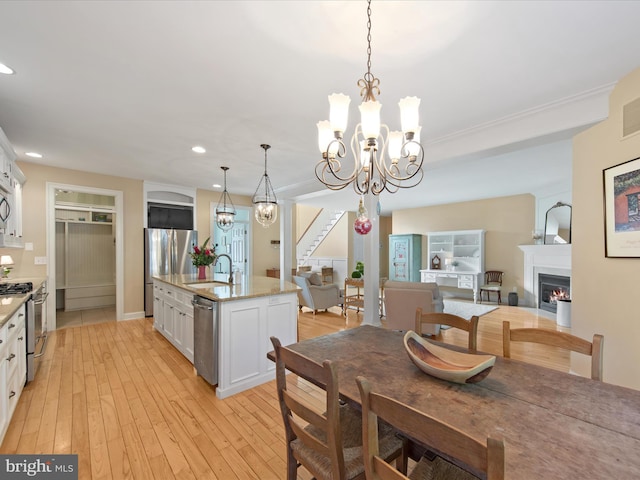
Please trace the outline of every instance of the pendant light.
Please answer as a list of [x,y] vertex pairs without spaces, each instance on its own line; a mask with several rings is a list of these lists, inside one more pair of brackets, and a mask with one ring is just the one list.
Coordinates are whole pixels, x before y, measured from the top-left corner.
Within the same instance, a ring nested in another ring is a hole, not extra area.
[[260,144],[265,152],[265,167],[264,174],[259,183],[252,199],[254,207],[254,214],[256,221],[266,228],[273,224],[276,220],[278,211],[277,203],[277,199],[267,172],[267,150],[272,147],[266,144]]
[[226,174],[229,167],[224,166],[220,168],[224,171],[224,190],[219,200],[216,210],[216,224],[221,230],[226,232],[231,229],[234,223],[234,219],[236,214],[235,208],[227,191]]

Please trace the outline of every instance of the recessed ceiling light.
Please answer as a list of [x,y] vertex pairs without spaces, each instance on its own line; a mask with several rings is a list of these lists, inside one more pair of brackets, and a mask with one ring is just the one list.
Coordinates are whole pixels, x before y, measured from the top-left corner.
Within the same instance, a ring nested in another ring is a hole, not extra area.
[[6,65],[1,63],[0,64],[0,73],[10,75],[15,73],[15,71]]
[[221,185],[219,184],[213,184],[212,186],[215,188],[221,188]]
[[41,158],[44,157],[40,154],[36,152],[26,152],[25,155],[34,158]]
[[192,151],[196,153],[205,153],[206,151],[206,149],[204,147],[200,146],[194,146],[193,148],[192,146]]

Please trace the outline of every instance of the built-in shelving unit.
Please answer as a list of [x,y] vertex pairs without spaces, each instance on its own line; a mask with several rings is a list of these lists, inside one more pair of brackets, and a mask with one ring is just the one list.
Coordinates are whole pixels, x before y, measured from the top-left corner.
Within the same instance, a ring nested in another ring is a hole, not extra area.
[[57,292],[61,295],[57,304],[63,304],[66,311],[103,307],[115,305],[116,295],[115,272],[115,249],[114,212],[108,207],[94,207],[88,206],[76,207],[68,205],[63,208],[56,208],[56,264]]
[[[440,270],[453,270],[479,272],[484,271],[484,230],[464,230],[462,231],[432,232],[428,234],[428,255],[429,269],[433,264],[433,259],[437,255],[440,261]],[[457,266],[452,265],[457,262]]]
[[[420,271],[422,282],[435,282],[440,285],[472,290],[474,302],[478,300],[479,287],[484,271],[484,230],[465,230],[461,231],[428,232],[428,268]],[[433,261],[436,256],[439,262]]]

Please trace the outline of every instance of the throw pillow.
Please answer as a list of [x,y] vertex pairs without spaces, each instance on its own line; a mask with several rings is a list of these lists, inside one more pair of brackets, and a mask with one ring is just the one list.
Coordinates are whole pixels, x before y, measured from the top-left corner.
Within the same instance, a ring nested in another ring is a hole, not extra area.
[[309,277],[309,281],[311,285],[321,286],[322,285],[322,281],[321,276],[317,273],[313,272]]

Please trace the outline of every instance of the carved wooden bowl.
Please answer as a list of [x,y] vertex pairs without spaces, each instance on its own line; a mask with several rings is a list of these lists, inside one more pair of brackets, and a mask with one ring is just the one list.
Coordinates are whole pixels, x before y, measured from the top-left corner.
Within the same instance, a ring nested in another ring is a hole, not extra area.
[[490,372],[495,362],[495,356],[491,355],[462,353],[437,345],[409,330],[404,336],[404,346],[412,362],[425,373],[441,379],[461,384],[478,382],[484,379]]

